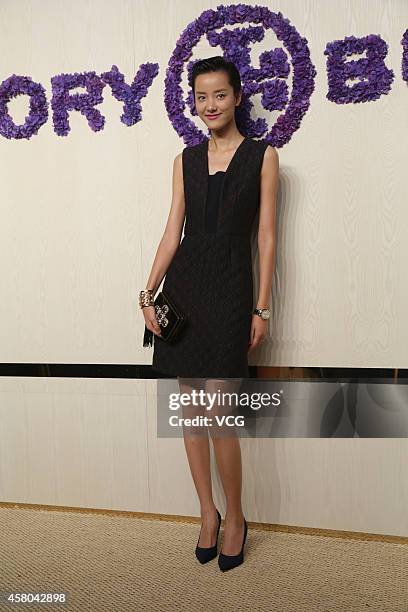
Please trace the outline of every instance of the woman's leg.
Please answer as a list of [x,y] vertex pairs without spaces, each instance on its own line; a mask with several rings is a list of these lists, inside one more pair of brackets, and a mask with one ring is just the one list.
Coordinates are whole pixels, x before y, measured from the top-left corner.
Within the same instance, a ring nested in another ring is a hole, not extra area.
[[[218,517],[212,495],[212,489],[210,463],[210,453],[208,435],[208,431],[206,427],[192,427],[194,428],[183,427],[183,431],[184,443],[192,476],[196,489],[200,503],[202,523],[201,531],[198,545],[201,547],[210,547],[215,545],[218,526]],[[190,393],[194,389],[199,390],[199,384],[197,379],[189,379],[178,377],[180,393]],[[206,412],[205,406],[183,406],[183,417],[188,418],[192,418],[195,416],[204,416]]]
[[[210,427],[210,431],[215,453],[216,461],[226,499],[226,508],[222,552],[227,555],[235,555],[240,552],[244,534],[244,517],[241,504],[242,478],[242,469],[240,444],[234,426],[222,426]],[[241,383],[239,379],[211,379],[206,382],[206,393],[214,393],[217,399],[208,414],[214,418],[216,414],[228,416],[234,408],[233,402],[229,405],[227,397],[222,400],[222,393],[238,393]],[[218,390],[221,394],[218,401]]]

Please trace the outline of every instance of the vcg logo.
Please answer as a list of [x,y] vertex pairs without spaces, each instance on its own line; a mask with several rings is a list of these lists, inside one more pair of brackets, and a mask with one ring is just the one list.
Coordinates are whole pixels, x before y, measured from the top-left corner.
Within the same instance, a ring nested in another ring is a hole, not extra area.
[[[191,71],[194,62],[190,58],[202,37],[206,37],[209,45],[221,47],[224,57],[236,64],[240,72],[243,88],[242,102],[236,113],[237,125],[244,134],[262,139],[279,148],[289,141],[309,107],[317,72],[311,60],[308,42],[280,12],[274,14],[267,7],[238,4],[203,11],[200,16],[187,26],[179,37],[166,69],[164,96],[164,104],[171,123],[186,145],[196,144],[208,137],[199,130],[186,111],[187,106],[191,117],[196,115],[191,87],[186,97],[181,84],[184,73],[190,85]],[[105,118],[96,107],[103,102],[103,91],[107,85],[114,98],[123,104],[122,123],[129,127],[142,120],[142,102],[159,71],[159,64],[148,62],[140,65],[131,84],[126,83],[124,76],[114,64],[109,71],[97,74],[93,71],[69,74],[61,74],[51,77],[51,105],[53,129],[58,136],[67,136],[70,130],[69,113],[75,110],[85,116],[91,130],[97,132],[104,129]],[[343,104],[374,101],[389,92],[395,73],[385,65],[388,45],[377,33],[360,38],[351,36],[327,43],[325,50],[328,90],[326,96],[332,103]],[[0,89],[0,134],[7,139],[32,138],[48,120],[49,106],[44,86],[30,77],[13,74],[1,82]],[[16,125],[8,111],[8,102],[17,95],[26,95],[30,110],[23,125]],[[281,44],[260,53],[258,60],[259,67],[252,66],[250,54],[256,44],[262,41],[269,29]],[[266,118],[251,119],[252,97],[259,93],[262,106],[266,111],[277,113],[277,118],[270,127]],[[408,29],[402,36],[402,79],[408,82]],[[73,93],[72,89],[82,87],[85,93]],[[352,55],[362,56],[357,59],[347,59]]]

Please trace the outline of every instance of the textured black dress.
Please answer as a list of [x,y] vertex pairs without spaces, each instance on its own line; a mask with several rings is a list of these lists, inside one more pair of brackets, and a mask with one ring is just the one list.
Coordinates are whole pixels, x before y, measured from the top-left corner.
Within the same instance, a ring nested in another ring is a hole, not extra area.
[[253,279],[251,249],[251,233],[254,219],[259,207],[260,183],[260,172],[267,143],[246,137],[239,145],[226,171],[208,175],[208,139],[196,146],[185,147],[182,153],[185,211],[184,236],[168,268],[162,287],[186,316],[187,322],[174,343],[168,343],[154,334],[153,367],[160,372],[177,377],[202,378],[217,378],[250,377],[247,358],[253,307]]

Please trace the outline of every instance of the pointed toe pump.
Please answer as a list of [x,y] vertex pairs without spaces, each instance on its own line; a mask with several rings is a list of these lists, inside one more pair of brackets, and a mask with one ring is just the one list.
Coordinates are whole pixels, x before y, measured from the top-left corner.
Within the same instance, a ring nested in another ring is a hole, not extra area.
[[244,535],[241,550],[237,555],[227,555],[221,552],[220,553],[218,559],[218,564],[221,571],[226,571],[232,569],[237,566],[243,563],[244,559],[243,551],[246,538],[247,534],[247,523],[244,518]]
[[[218,525],[216,541],[215,545],[211,547],[202,547],[198,546],[198,541],[199,543],[200,536],[199,536],[195,551],[196,556],[200,563],[203,564],[213,559],[217,556],[217,552],[218,538],[221,522],[221,515],[217,509],[218,521]],[[201,535],[201,528],[200,533]]]

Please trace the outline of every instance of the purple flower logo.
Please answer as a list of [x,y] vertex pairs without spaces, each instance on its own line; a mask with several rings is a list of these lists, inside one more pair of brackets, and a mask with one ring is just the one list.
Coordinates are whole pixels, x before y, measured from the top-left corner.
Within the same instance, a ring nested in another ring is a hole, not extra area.
[[408,82],[408,28],[404,33],[401,42],[403,50],[403,54],[401,68],[402,77],[404,81]]
[[[274,13],[265,7],[240,4],[227,6],[219,5],[216,10],[206,10],[183,31],[168,63],[165,82],[165,104],[168,115],[176,131],[183,139],[186,145],[197,144],[207,138],[184,113],[187,105],[192,115],[196,116],[192,88],[185,99],[181,83],[184,68],[198,42],[205,35],[211,46],[221,46],[224,58],[235,63],[240,73],[242,84],[242,101],[236,112],[236,123],[241,132],[250,137],[261,137],[275,147],[280,147],[289,141],[292,135],[299,127],[302,119],[308,108],[314,87],[315,68],[311,61],[307,42],[281,13]],[[263,40],[267,29],[271,29],[284,46],[262,52],[259,57],[259,68],[252,67],[250,58],[251,46]],[[282,111],[270,131],[264,118],[251,119],[252,104],[251,97],[256,94],[261,94],[262,107],[269,111]],[[195,61],[190,61],[186,66],[189,86],[191,84],[191,71]],[[293,71],[290,92],[288,84],[291,64]],[[228,29],[227,26],[245,23],[245,27]]]

